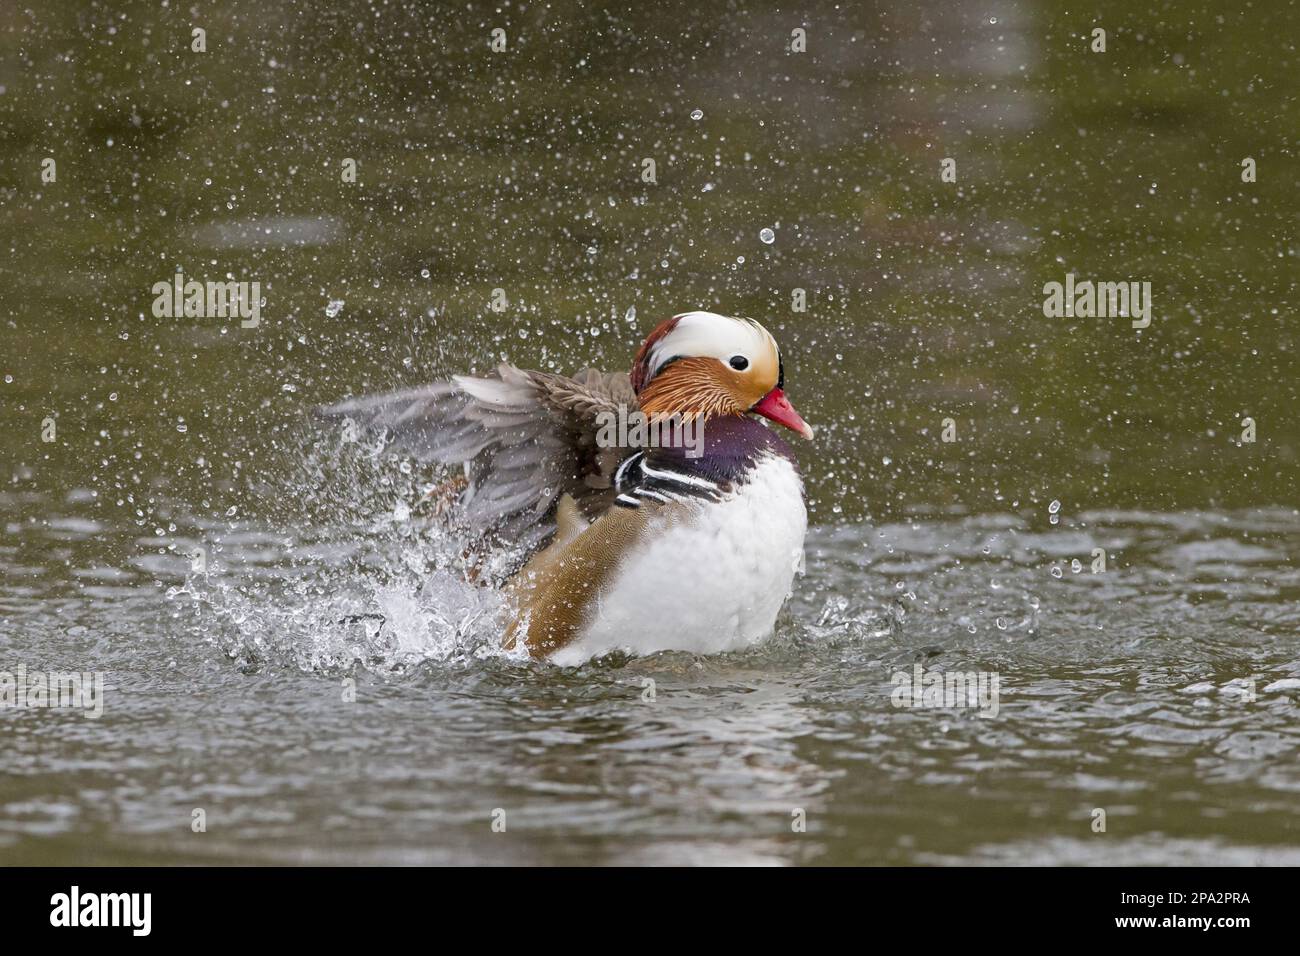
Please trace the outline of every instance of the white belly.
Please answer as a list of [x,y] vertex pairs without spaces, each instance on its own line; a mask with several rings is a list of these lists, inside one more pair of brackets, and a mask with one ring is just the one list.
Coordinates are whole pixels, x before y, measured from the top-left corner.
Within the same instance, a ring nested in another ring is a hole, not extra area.
[[801,481],[790,462],[776,455],[761,459],[752,477],[734,494],[720,502],[695,504],[695,517],[655,535],[653,527],[642,544],[626,557],[607,588],[596,598],[587,623],[577,639],[550,657],[555,664],[573,665],[616,649],[642,655],[663,650],[715,653],[745,648],[771,635],[776,616],[790,592],[795,572],[802,569],[806,518]]

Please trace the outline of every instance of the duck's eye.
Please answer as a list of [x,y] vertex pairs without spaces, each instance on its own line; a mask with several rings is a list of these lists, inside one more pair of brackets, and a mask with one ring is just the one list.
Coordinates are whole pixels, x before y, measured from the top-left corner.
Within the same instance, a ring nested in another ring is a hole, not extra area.
[[734,355],[729,360],[729,365],[734,369],[738,371],[743,371],[749,367],[749,361],[744,355]]

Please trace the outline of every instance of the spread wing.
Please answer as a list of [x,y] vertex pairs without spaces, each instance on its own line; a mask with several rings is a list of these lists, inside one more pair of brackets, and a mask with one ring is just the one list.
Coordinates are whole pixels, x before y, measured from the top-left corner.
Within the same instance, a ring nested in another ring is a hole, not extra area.
[[628,375],[587,369],[572,378],[503,364],[489,377],[454,376],[451,380],[417,388],[348,400],[319,409],[320,415],[386,431],[394,447],[420,460],[450,465],[465,464],[468,484],[454,505],[458,518],[473,532],[534,548],[554,533],[556,504],[563,494],[569,494],[589,521],[609,507],[615,498],[611,478],[627,449],[597,447],[599,413],[638,408]]

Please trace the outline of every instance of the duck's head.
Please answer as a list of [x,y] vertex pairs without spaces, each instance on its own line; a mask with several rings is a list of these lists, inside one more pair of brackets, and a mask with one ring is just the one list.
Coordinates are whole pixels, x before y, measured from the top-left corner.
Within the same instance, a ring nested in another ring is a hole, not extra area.
[[642,411],[652,419],[675,415],[690,419],[753,412],[812,439],[813,430],[794,409],[784,394],[784,377],[779,347],[770,333],[754,320],[697,311],[678,315],[660,324],[643,343],[634,361],[630,377]]

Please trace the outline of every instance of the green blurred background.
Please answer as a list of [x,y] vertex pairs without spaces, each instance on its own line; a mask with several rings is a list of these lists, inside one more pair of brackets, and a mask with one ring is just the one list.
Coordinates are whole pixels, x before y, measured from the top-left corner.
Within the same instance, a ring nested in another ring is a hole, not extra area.
[[[820,436],[802,451],[815,521],[936,511],[1066,510],[1223,508],[1297,503],[1296,346],[1296,4],[1057,2],[519,4],[235,3],[6,3],[0,13],[0,479],[13,490],[163,489],[211,512],[283,507],[287,464],[311,438],[304,412],[316,402],[509,362],[564,371],[625,367],[644,333],[673,312],[702,308],[759,317],[783,343],[789,394]],[[266,301],[258,329],[216,319],[155,319],[150,288],[180,265],[191,278],[260,281]],[[1082,279],[1152,282],[1155,319],[1141,332],[1122,319],[1045,319],[1042,286],[1070,271]],[[1240,444],[1243,415],[1257,421],[1258,442]],[[958,183],[940,182],[941,158],[957,160]],[[807,30],[807,53],[789,52],[793,28]],[[1095,26],[1107,29],[1106,53],[1088,50]],[[1242,183],[1241,160],[1257,160],[1258,182]],[[58,419],[57,442],[40,441],[45,417]],[[642,159],[656,159],[658,183],[641,181]],[[192,52],[192,27],[206,29],[207,53]],[[57,182],[41,183],[43,158],[57,160]],[[358,161],[357,183],[342,182],[342,159]],[[792,289],[807,290],[807,312],[791,311]],[[940,442],[943,418],[954,419],[958,441]],[[510,301],[503,314],[488,308],[495,287]],[[507,31],[504,53],[488,48],[496,27]]]

